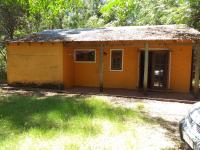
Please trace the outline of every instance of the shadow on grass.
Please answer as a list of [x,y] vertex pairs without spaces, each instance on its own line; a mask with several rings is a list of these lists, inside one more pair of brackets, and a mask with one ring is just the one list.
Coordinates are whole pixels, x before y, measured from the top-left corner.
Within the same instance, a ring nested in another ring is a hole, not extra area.
[[179,124],[178,122],[174,122],[166,120],[160,117],[152,117],[148,112],[144,111],[144,107],[143,106],[139,106],[138,108],[142,113],[143,111],[143,114],[144,120],[149,121],[149,123],[158,125],[162,127],[163,129],[167,129],[166,130],[165,136],[169,138],[170,140],[175,142],[175,147],[173,148],[165,148],[162,150],[178,150],[176,149],[184,150],[188,150],[188,147],[187,149],[185,143],[182,142],[180,137],[179,128]]
[[136,122],[151,122],[151,120],[142,115],[139,110],[133,110],[125,108],[119,107],[114,107],[103,101],[90,98],[90,100],[86,97],[79,96],[69,97],[56,96],[48,97],[41,99],[37,96],[26,96],[15,95],[11,96],[5,97],[0,97],[0,140],[4,140],[8,137],[12,135],[18,135],[27,132],[32,129],[38,130],[44,133],[48,132],[52,130],[59,131],[63,131],[72,134],[94,135],[101,133],[101,131],[98,126],[92,119],[106,119],[114,122],[123,124],[125,122],[129,119],[135,119]]
[[170,140],[175,142],[175,147],[173,148],[165,148],[162,150],[176,150],[178,149],[183,150],[187,150],[189,149],[185,149],[185,143],[182,142],[180,137],[179,130],[179,126],[178,122],[173,122],[162,119],[164,118],[158,117],[152,117],[148,114],[146,114],[146,117],[150,119],[153,123],[158,124],[164,129],[166,129],[167,133],[166,131],[165,136],[169,138]]
[[[94,98],[81,96],[66,97],[62,96],[41,97],[37,95],[35,96],[29,96],[14,95],[6,97],[0,97],[0,141],[6,140],[9,137],[13,135],[19,135],[23,133],[27,133],[31,130],[36,130],[45,135],[48,131],[65,132],[71,134],[94,135],[100,134],[101,130],[98,124],[95,119],[105,119],[115,123],[124,124],[130,119],[136,123],[155,124],[159,124],[162,128],[167,129],[166,136],[173,140],[177,143],[177,147],[180,147],[180,142],[177,131],[178,127],[178,123],[167,121],[161,118],[156,118],[152,117],[148,114],[143,113],[144,108],[142,104],[138,105],[138,107],[134,110],[129,109],[121,107],[115,107],[101,100],[98,100]],[[34,134],[37,136],[37,133]]]

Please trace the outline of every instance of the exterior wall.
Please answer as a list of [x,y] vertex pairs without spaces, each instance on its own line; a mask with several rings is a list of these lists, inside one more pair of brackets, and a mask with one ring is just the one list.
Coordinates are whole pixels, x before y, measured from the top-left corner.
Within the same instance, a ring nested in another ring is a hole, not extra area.
[[[132,89],[136,89],[138,85],[138,70],[139,64],[138,57],[138,52],[137,48],[133,47],[111,47],[107,48],[103,51],[107,54],[105,55],[104,56],[104,87],[109,88],[117,88]],[[109,68],[111,68],[110,60],[111,56],[111,49],[122,49],[123,53],[123,68],[122,66],[123,70],[121,71],[113,71]]]
[[[137,46],[124,46],[117,43],[120,46],[115,46],[116,43],[111,46],[107,45],[104,49],[104,88],[115,88],[134,89],[138,89],[139,77],[139,60],[140,50],[144,48],[144,46],[139,47]],[[192,55],[192,46],[181,46],[177,44],[181,44],[188,43],[188,41],[181,41],[181,43],[172,41],[165,42],[165,43],[157,41],[152,42],[152,41],[148,43],[150,50],[169,50],[171,54],[171,59],[169,69],[170,73],[169,74],[169,89],[176,92],[189,92],[190,86],[191,67]],[[71,67],[70,84],[67,84],[66,87],[74,85],[74,86],[99,87],[99,55],[100,47],[94,46],[92,47],[93,43],[88,43],[83,46],[77,44],[70,48],[70,61],[74,61],[67,64],[74,67]],[[75,62],[73,58],[72,53],[74,54],[75,49],[96,49],[96,63],[87,63]],[[123,49],[123,71],[110,71],[110,49]],[[144,45],[144,42],[141,41],[140,44]],[[151,46],[153,45],[161,45],[159,46]],[[131,43],[134,44],[134,42]]]
[[[138,80],[138,53],[137,49],[133,48],[128,48],[122,49],[124,50],[123,63],[123,71],[111,71],[110,68],[110,49],[112,48],[106,48],[104,51],[104,87],[107,88],[117,88],[132,89],[136,89]],[[88,46],[88,48],[75,46],[74,50],[77,49],[95,49],[96,53],[96,61],[91,63],[85,62],[75,62],[73,58],[73,63],[70,65],[74,66],[74,70],[73,68],[71,69],[73,73],[74,77],[73,79],[70,77],[74,82],[74,86],[96,87],[99,87],[99,57],[100,51],[99,47],[92,47]],[[67,87],[72,85],[71,84],[65,83],[66,88]],[[70,57],[70,61],[72,59],[71,55]],[[116,47],[117,50],[120,47]],[[67,49],[66,47],[65,50]]]
[[[88,46],[88,49],[94,49],[95,49],[96,53],[96,60],[93,64],[93,62],[89,63],[85,62],[74,62],[74,85],[77,86],[95,87],[97,87],[99,86],[99,48],[95,47],[92,47]],[[78,47],[74,49],[87,49],[87,48],[81,48]]]
[[73,48],[68,47],[64,47],[63,56],[63,76],[64,84],[65,88],[73,87],[74,85],[74,59],[73,61],[74,52]]
[[190,88],[191,69],[192,57],[192,47],[190,46],[180,46],[178,47],[174,47],[172,48],[171,57],[171,71],[170,76],[171,74],[171,78],[170,82],[171,86],[170,86],[173,91],[184,92],[189,92]]
[[[76,44],[74,45],[70,45],[59,43],[22,43],[18,44],[10,44],[7,46],[8,54],[8,83],[30,83],[43,84],[47,83],[56,84],[64,84],[66,88],[75,86],[98,87],[99,85],[99,59],[100,47],[96,46],[92,43],[83,44],[84,46]],[[144,48],[144,46],[138,47],[139,46],[124,46],[119,43],[112,43],[112,45],[108,44],[104,49],[104,88],[111,88],[137,89],[139,81],[139,60],[140,50]],[[149,46],[150,50],[157,50],[168,49],[171,54],[169,81],[169,87],[172,91],[181,92],[189,92],[190,84],[191,69],[192,53],[192,46],[181,46],[171,41],[165,42],[164,47],[162,42],[149,42]],[[96,49],[96,63],[83,63],[74,61],[74,49]],[[123,71],[110,71],[110,49],[123,49]],[[162,46],[152,46],[156,44],[157,45],[161,44]],[[140,44],[144,45],[144,42],[141,41]],[[181,43],[184,44],[183,40]]]
[[8,64],[7,68],[8,74],[8,83],[24,83],[28,84],[32,83],[39,84],[62,84],[63,82],[63,44],[61,43],[22,43],[18,44],[12,43],[7,46],[7,52],[8,60],[7,64]]

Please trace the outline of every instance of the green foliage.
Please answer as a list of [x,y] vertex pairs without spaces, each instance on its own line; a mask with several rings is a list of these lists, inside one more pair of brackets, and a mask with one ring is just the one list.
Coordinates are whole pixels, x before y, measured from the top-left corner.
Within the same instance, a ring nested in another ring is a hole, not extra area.
[[102,27],[104,26],[104,20],[101,18],[96,17],[98,16],[91,16],[88,20],[85,26],[85,27],[89,28],[93,28]]
[[45,0],[41,1],[29,0],[28,7],[28,13],[27,18],[28,16],[28,22],[31,29],[31,30],[36,31],[40,31],[49,28],[49,29],[58,28],[62,28],[62,23],[68,3],[65,2],[65,0]]
[[[86,1],[82,0],[43,0],[45,1],[37,0],[38,1],[33,0],[29,0],[28,7],[28,16],[29,30],[34,31],[40,31],[45,29],[64,28],[78,28],[88,26],[91,24],[86,21],[87,20],[91,17],[95,16],[95,15],[99,16],[99,6],[101,5],[101,1],[99,0],[90,0]],[[91,25],[91,26],[95,26],[93,25],[95,24]]]
[[188,24],[200,30],[200,1],[196,0],[190,0],[190,4],[189,2],[190,6],[190,12],[191,12]]
[[113,24],[117,26],[120,25],[151,25],[170,24],[184,24],[188,22],[189,6],[187,0],[181,0],[177,1],[171,0],[130,0],[110,0],[102,7],[101,11],[106,22],[107,23]]
[[0,83],[5,82],[6,82],[7,75],[6,74],[6,61],[7,59],[6,54],[6,50],[4,44],[5,43],[0,43]]
[[7,39],[13,39],[15,36],[15,31],[17,30],[21,30],[23,28],[24,22],[24,11],[25,11],[22,4],[16,0],[9,0],[7,1],[2,1],[0,4],[0,24],[1,34],[3,34],[6,40]]
[[118,26],[121,25],[127,25],[131,23],[131,21],[134,17],[133,11],[135,8],[135,4],[133,0],[109,0],[101,9],[102,14],[104,19],[107,24]]

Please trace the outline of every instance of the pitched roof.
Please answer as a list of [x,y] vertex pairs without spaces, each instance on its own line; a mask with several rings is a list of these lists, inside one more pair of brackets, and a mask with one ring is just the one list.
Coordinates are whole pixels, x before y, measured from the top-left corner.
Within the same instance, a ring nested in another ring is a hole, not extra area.
[[50,42],[69,41],[67,42],[74,41],[121,41],[142,40],[166,40],[195,39],[200,39],[200,32],[192,28],[188,27],[185,25],[156,25],[154,26],[130,26],[114,27],[110,27],[91,29],[68,29],[70,30],[63,29],[47,30],[37,33],[32,34],[23,38],[12,41],[10,42]]

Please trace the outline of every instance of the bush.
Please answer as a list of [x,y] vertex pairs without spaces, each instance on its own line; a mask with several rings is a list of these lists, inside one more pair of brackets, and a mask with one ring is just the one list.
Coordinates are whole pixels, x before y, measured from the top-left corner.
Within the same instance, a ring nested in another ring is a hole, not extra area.
[[0,65],[0,83],[5,83],[7,79],[6,69],[5,65]]

